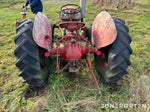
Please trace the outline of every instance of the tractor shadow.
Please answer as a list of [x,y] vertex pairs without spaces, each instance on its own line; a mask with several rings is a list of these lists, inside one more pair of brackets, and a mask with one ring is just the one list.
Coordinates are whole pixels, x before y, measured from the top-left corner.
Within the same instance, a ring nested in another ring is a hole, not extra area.
[[39,96],[42,96],[46,94],[48,90],[48,84],[49,86],[48,82],[49,83],[48,81],[45,85],[46,86],[38,87],[27,87],[27,89],[25,93],[25,99],[32,98]]
[[119,94],[123,94],[123,92],[127,92],[129,90],[130,86],[130,82],[128,76],[124,76],[124,80],[117,81],[119,82],[118,83],[106,84],[107,83],[103,84],[107,89],[110,94],[117,94],[115,93]]

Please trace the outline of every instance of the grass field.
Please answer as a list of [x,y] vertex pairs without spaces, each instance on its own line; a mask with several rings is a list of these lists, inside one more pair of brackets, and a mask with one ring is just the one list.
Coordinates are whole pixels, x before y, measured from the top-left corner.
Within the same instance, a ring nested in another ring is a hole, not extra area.
[[[140,0],[136,1],[133,5],[125,9],[115,10],[108,8],[100,8],[90,4],[90,0],[87,0],[86,15],[85,21],[86,25],[92,24],[95,17],[99,12],[106,9],[112,16],[121,18],[125,21],[130,30],[130,34],[132,38],[131,46],[133,50],[133,54],[131,56],[131,61],[132,65],[128,69],[129,74],[125,78],[117,87],[111,87],[107,85],[103,84],[99,81],[99,83],[102,93],[103,94],[99,96],[97,93],[97,89],[92,79],[90,74],[84,70],[74,75],[64,72],[61,74],[55,74],[55,61],[54,56],[50,67],[51,73],[47,85],[43,88],[37,88],[33,89],[29,88],[24,84],[22,82],[22,78],[18,76],[19,70],[15,67],[16,59],[13,53],[14,49],[15,49],[14,38],[16,36],[15,25],[16,19],[21,19],[22,17],[20,13],[23,3],[17,3],[13,4],[7,3],[0,3],[0,112],[66,112],[150,112],[150,0]],[[44,0],[44,9],[43,13],[48,17],[49,21],[53,23],[57,23],[60,21],[59,16],[60,7],[64,4],[69,3],[74,3],[79,4],[79,0],[64,0],[59,1],[49,0],[48,2]],[[28,9],[27,14],[27,18],[34,18],[35,16]],[[130,108],[126,106],[128,105],[120,106],[124,104],[130,104]],[[94,71],[98,80],[99,77],[94,69]],[[59,35],[59,31],[56,30],[56,35]],[[109,107],[109,106],[115,105],[115,108]],[[94,62],[93,58],[92,60],[93,64]],[[103,108],[104,104],[106,106]]]

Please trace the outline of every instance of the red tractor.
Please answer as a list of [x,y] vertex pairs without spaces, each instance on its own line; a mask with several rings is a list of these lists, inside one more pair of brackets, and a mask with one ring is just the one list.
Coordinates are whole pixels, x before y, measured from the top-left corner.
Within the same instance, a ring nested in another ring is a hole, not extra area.
[[[15,49],[14,53],[17,58],[16,66],[20,69],[19,77],[21,75],[26,83],[32,86],[43,86],[46,82],[48,78],[49,73],[49,66],[51,62],[48,56],[56,55],[56,73],[59,73],[66,69],[70,72],[79,72],[78,67],[83,65],[79,62],[85,59],[87,63],[90,72],[94,80],[100,95],[100,90],[97,82],[94,75],[93,70],[91,63],[90,54],[94,54],[95,62],[95,67],[103,82],[110,83],[115,83],[123,78],[124,75],[127,74],[127,68],[130,64],[130,57],[132,50],[130,46],[131,38],[128,34],[129,30],[124,21],[118,18],[111,17],[109,13],[105,11],[102,12],[97,15],[93,23],[92,27],[86,27],[83,21],[83,14],[84,8],[74,4],[68,4],[61,7],[60,18],[63,21],[58,25],[50,23],[47,18],[44,14],[40,12],[36,15],[35,19],[24,19],[20,21],[17,21],[17,35],[15,38],[16,49]],[[57,38],[57,42],[52,44],[52,40],[54,40],[54,29],[61,29],[62,37]],[[64,59],[67,63],[64,68],[60,69],[60,64]]]

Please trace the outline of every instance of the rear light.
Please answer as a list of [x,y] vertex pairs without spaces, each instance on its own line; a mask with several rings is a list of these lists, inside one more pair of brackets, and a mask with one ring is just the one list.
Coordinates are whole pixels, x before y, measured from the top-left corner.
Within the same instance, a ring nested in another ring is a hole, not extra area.
[[101,51],[97,51],[97,55],[101,55],[103,53]]
[[49,57],[49,53],[47,52],[45,52],[44,55],[45,57]]

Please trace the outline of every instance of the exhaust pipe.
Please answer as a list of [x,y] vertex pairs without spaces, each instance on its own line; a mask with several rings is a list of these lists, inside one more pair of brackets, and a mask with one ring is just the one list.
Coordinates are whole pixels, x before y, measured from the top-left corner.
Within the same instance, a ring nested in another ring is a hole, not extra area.
[[85,18],[85,12],[86,4],[86,0],[80,0],[80,5],[81,9],[82,19]]

